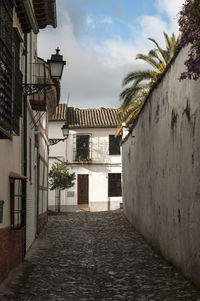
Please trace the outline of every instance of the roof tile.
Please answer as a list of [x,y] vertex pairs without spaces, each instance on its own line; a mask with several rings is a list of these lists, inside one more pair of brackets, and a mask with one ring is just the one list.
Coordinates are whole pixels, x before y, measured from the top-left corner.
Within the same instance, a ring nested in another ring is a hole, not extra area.
[[120,117],[118,111],[118,109],[113,108],[81,109],[71,107],[67,107],[67,105],[65,104],[60,104],[56,109],[56,110],[55,114],[50,117],[48,121],[63,121],[67,120],[68,124],[70,128],[83,128],[106,127],[116,127],[119,125],[120,121]]

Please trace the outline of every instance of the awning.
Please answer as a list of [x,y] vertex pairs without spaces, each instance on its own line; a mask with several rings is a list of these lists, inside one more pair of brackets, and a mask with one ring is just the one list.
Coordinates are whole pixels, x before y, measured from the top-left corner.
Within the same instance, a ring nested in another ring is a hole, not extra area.
[[23,180],[27,179],[27,177],[23,175],[13,172],[10,172],[9,177],[11,179],[18,179]]

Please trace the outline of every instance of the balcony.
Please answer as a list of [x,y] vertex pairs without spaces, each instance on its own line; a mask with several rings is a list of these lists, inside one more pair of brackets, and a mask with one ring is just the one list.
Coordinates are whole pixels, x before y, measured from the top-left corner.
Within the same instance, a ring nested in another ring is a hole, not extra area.
[[[60,95],[60,85],[59,81],[53,81],[50,76],[50,72],[48,66],[48,65],[45,61],[40,58],[38,58],[36,63],[31,63],[30,66],[32,77],[31,89],[35,88],[34,94],[30,95],[30,98],[29,98],[32,109],[36,111],[46,111],[47,107],[48,109],[49,114],[51,114],[55,111],[57,104],[58,106]],[[43,85],[47,85],[49,84],[53,86],[48,86],[42,89]],[[41,86],[41,91],[40,88],[40,84]]]
[[74,150],[74,158],[73,162],[75,163],[84,164],[92,163],[91,148],[91,139],[90,135],[77,135],[76,138],[76,147]]

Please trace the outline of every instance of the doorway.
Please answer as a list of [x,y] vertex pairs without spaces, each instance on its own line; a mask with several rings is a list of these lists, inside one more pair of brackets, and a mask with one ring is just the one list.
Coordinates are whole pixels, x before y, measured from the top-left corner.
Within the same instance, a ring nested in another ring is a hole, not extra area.
[[89,186],[88,175],[86,174],[79,174],[78,177],[78,205],[88,205],[89,201],[89,195],[88,190],[89,192]]

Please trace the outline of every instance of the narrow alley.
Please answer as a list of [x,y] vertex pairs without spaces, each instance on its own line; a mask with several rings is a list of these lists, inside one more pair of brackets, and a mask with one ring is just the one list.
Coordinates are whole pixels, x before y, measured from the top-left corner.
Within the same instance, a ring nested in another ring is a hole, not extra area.
[[121,209],[113,212],[102,212],[96,213],[84,212],[65,214],[57,214],[50,216],[48,224],[34,244],[26,258],[23,267],[10,282],[1,295],[0,300],[56,300],[81,301],[112,300],[154,301],[158,300],[167,301],[177,300],[194,301],[200,300],[200,293],[171,266],[152,250],[126,219]]

